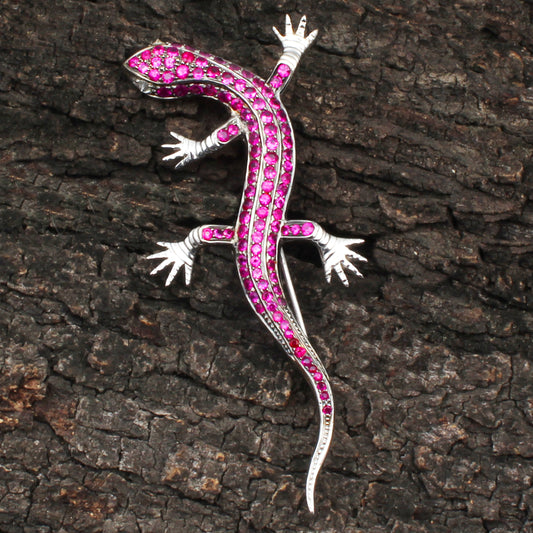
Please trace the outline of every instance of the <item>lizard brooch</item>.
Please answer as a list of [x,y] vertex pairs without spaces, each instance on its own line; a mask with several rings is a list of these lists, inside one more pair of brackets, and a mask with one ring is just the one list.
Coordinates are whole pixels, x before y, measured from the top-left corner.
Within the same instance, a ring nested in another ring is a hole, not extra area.
[[182,242],[158,242],[165,249],[148,257],[163,260],[151,273],[171,267],[165,285],[169,285],[183,267],[186,285],[190,283],[195,253],[200,246],[207,244],[228,244],[234,248],[238,274],[247,300],[258,317],[291,359],[297,363],[314,391],[318,404],[320,420],[319,437],[308,472],[306,484],[306,499],[310,511],[314,513],[314,495],[316,480],[329,448],[333,433],[334,407],[332,392],[327,373],[307,335],[293,288],[282,246],[283,242],[290,239],[308,240],[318,245],[328,283],[334,270],[344,284],[349,285],[344,269],[362,276],[350,260],[367,261],[348,247],[364,240],[340,238],[329,234],[316,222],[305,220],[287,220],[285,214],[294,177],[295,161],[295,141],[292,126],[280,97],[293,75],[302,55],[316,38],[317,30],[305,36],[306,18],[302,17],[295,32],[287,14],[284,36],[274,27],[274,32],[283,45],[283,52],[270,77],[266,80],[235,64],[181,44],[168,44],[157,42],[133,55],[124,63],[135,85],[145,94],[162,99],[180,98],[189,95],[199,95],[216,99],[230,108],[230,119],[202,141],[194,141],[172,132],[177,143],[162,145],[174,151],[163,160],[178,161],[177,168],[216,150],[235,139],[244,137],[249,152],[243,196],[234,226],[206,225],[193,229]]

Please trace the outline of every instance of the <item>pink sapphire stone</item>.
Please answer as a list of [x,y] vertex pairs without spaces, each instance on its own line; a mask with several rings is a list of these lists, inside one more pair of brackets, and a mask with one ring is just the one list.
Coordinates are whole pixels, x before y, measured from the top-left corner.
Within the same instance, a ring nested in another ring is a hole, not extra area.
[[[274,183],[270,179],[267,181],[263,182],[262,186],[262,190],[265,192],[270,192],[272,191],[274,187]],[[266,175],[266,168],[265,170],[265,177]],[[266,167],[269,168],[271,167]]]
[[268,137],[266,141],[266,145],[269,151],[270,150],[275,150],[278,148],[279,144],[278,140],[274,137]]
[[323,378],[323,374],[319,372],[315,372],[313,376],[314,380],[317,381],[321,381]]
[[225,72],[222,74],[222,78],[223,82],[227,85],[231,85],[232,84],[234,79],[233,75],[227,72]]
[[161,76],[159,71],[156,69],[151,69],[148,74],[149,78],[153,81],[157,81],[159,80]]
[[217,133],[217,137],[220,142],[224,143],[228,142],[230,137],[226,129],[220,129]]
[[[277,173],[275,167],[271,166],[265,167],[264,174],[268,181],[269,180],[273,180],[276,176]],[[267,160],[266,156],[265,159],[266,160]]]
[[294,337],[294,333],[291,329],[287,329],[284,334],[287,339],[292,339]]
[[197,80],[203,78],[204,74],[204,70],[201,68],[195,68],[192,73],[193,78]]
[[253,107],[254,109],[259,110],[264,109],[266,104],[264,100],[260,98],[256,98],[253,102]]
[[167,56],[164,61],[164,64],[167,69],[171,69],[174,68],[176,59],[172,56]]
[[278,311],[273,313],[273,320],[276,322],[281,322],[283,316],[281,312]]
[[185,63],[190,63],[195,60],[194,54],[193,54],[190,52],[184,52],[182,55],[182,61]]
[[250,87],[249,87],[244,90],[244,95],[246,98],[251,99],[255,98],[256,94],[256,90],[254,88]]
[[259,267],[261,263],[261,259],[258,255],[254,255],[250,260],[250,264],[254,267]]
[[152,58],[151,64],[153,68],[157,68],[161,67],[162,63],[163,63],[161,58],[159,57],[156,57]]
[[245,81],[241,79],[237,79],[235,82],[234,86],[237,91],[242,93],[242,92],[246,87],[246,83]]
[[264,130],[267,136],[271,136],[276,135],[278,131],[276,126],[273,124],[269,124],[265,126]]
[[258,282],[258,288],[263,291],[268,288],[268,282],[264,279],[260,279]]
[[139,66],[140,62],[140,60],[137,56],[130,58],[128,64],[131,68],[135,68]]
[[262,273],[260,268],[254,268],[252,272],[252,277],[257,280],[261,278],[262,277]]
[[239,132],[239,130],[238,126],[234,124],[230,124],[227,128],[228,133],[232,136],[236,136]]
[[189,73],[189,67],[186,65],[180,65],[176,70],[176,71],[178,78],[183,79],[187,77]]
[[289,66],[283,63],[278,66],[277,73],[281,78],[285,78],[289,76],[291,72],[291,70]]
[[320,399],[324,401],[329,399],[329,395],[327,391],[326,392],[322,392],[320,395]]
[[164,83],[171,83],[175,78],[174,73],[170,72],[166,71],[168,72],[164,72],[162,76],[162,79]]
[[257,209],[257,216],[260,218],[266,218],[268,215],[268,209],[265,207],[261,207]]
[[208,68],[206,73],[208,77],[214,78],[218,76],[220,74],[220,70],[216,67],[212,66]]
[[278,156],[273,152],[268,152],[265,156],[265,162],[270,165],[274,165],[278,160]]
[[268,124],[272,122],[273,120],[273,114],[269,111],[263,111],[261,114],[261,120],[263,123]]
[[327,388],[326,383],[322,381],[321,381],[316,384],[318,390],[325,391]]
[[294,224],[291,228],[292,235],[296,236],[300,234],[301,232],[301,226],[297,224]]
[[314,224],[310,222],[305,222],[302,226],[302,235],[307,236],[311,235],[314,231]]
[[255,224],[255,228],[257,231],[261,231],[264,230],[266,224],[264,220],[258,220]]
[[299,358],[301,359],[306,353],[307,351],[305,348],[300,346],[300,347],[295,348],[295,355]]
[[332,413],[332,407],[329,405],[325,405],[322,410],[324,414],[329,415]]
[[202,232],[202,235],[203,239],[209,241],[213,236],[213,232],[211,228],[204,228]]
[[147,61],[151,59],[152,55],[150,50],[146,50],[142,52],[141,57],[144,61]]
[[283,81],[281,77],[277,76],[274,76],[271,80],[270,84],[271,82],[272,87],[277,88],[278,88],[282,85]]
[[308,366],[312,364],[312,361],[310,357],[306,356],[302,358],[302,364],[307,367]]
[[260,243],[262,241],[263,235],[261,232],[255,231],[257,232],[252,233],[252,242],[256,243]]
[[251,250],[253,255],[258,255],[260,254],[262,250],[262,246],[259,244],[253,244]]
[[206,67],[208,64],[208,60],[202,57],[197,57],[196,61],[196,65],[199,67]]
[[261,205],[262,205],[266,206],[270,204],[271,200],[271,196],[270,195],[265,193],[261,195],[259,200]]

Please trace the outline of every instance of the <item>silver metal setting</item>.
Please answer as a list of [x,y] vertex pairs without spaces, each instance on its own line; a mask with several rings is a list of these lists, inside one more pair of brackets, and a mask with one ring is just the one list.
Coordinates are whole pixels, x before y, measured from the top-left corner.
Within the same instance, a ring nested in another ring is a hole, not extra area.
[[[302,55],[316,38],[317,29],[305,37],[306,17],[302,17],[295,32],[287,14],[284,36],[274,27],[274,32],[283,45],[283,53],[267,81],[241,67],[183,45],[157,42],[128,59],[125,64],[135,84],[144,93],[160,99],[179,98],[191,94],[215,98],[229,106],[231,113],[230,119],[202,141],[194,141],[172,132],[172,137],[178,142],[162,146],[174,151],[162,159],[177,162],[176,169],[218,149],[236,138],[244,135],[248,148],[248,163],[243,197],[234,226],[206,225],[193,229],[183,241],[175,243],[158,242],[165,249],[152,255],[148,259],[158,259],[162,262],[152,270],[151,275],[171,266],[165,285],[171,283],[180,270],[184,270],[185,284],[190,285],[196,249],[205,244],[230,244],[235,250],[238,273],[244,293],[255,313],[293,361],[297,363],[314,391],[319,411],[319,436],[307,475],[306,498],[310,512],[314,512],[314,495],[317,476],[326,457],[333,436],[334,414],[333,396],[327,372],[308,338],[282,247],[284,240],[295,239],[309,240],[318,246],[324,266],[327,282],[331,281],[333,271],[348,286],[345,270],[362,276],[351,261],[367,261],[348,247],[364,242],[360,239],[346,239],[331,235],[314,221],[286,220],[285,211],[294,179],[295,155],[294,136],[288,115],[279,98],[293,75]],[[280,276],[280,268],[283,274],[283,285]],[[290,298],[288,302],[285,297],[286,291]]]

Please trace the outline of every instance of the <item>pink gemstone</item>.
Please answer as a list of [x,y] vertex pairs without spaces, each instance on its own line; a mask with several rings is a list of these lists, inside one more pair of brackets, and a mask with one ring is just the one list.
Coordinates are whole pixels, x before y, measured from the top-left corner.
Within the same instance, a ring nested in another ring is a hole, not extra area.
[[220,71],[217,67],[211,66],[207,69],[206,75],[207,73],[207,76],[213,78],[217,77],[220,73]]
[[164,83],[172,83],[173,80],[174,82],[175,77],[174,73],[167,71],[168,72],[164,72],[162,76],[162,79]]
[[246,86],[246,82],[245,81],[241,79],[237,79],[235,82],[234,86],[236,90],[242,93]]
[[270,303],[273,301],[273,297],[274,298],[272,293],[268,291],[265,291],[263,294],[263,300],[268,303]]
[[260,314],[263,314],[265,311],[265,307],[261,304],[259,303],[255,305],[255,307],[256,311]]
[[323,378],[323,374],[319,372],[315,372],[313,376],[314,380],[317,381],[321,381]]
[[282,196],[280,197],[278,197],[275,202],[275,206],[278,208],[282,208],[284,206],[285,202],[285,198]]
[[282,84],[283,83],[282,78],[278,76],[274,76],[271,80],[270,82],[273,88],[279,88]]
[[318,390],[325,391],[327,388],[327,386],[325,382],[321,381],[316,384]]
[[227,128],[228,133],[232,136],[234,136],[238,135],[239,131],[239,130],[238,126],[234,124],[230,124]]
[[260,279],[257,284],[259,289],[263,291],[268,287],[268,282],[264,279]]
[[224,228],[223,234],[224,238],[228,239],[229,240],[233,238],[234,234],[234,230],[230,228],[226,228],[225,230]]
[[[274,245],[270,245],[267,250],[267,254],[272,257],[275,257],[277,253],[276,246]],[[276,289],[275,287],[274,290]]]
[[[277,117],[281,122],[286,123],[287,119],[287,116],[284,110],[283,109],[279,109],[277,113]],[[290,131],[290,126],[289,129]]]
[[282,294],[282,290],[280,286],[278,285],[274,285],[273,288],[274,293],[278,296],[281,296]]
[[277,99],[273,98],[270,100],[270,104],[273,109],[280,109],[281,105],[279,101]]
[[256,159],[252,159],[250,162],[249,166],[250,170],[255,171],[257,171],[260,165],[259,166],[259,161]]
[[151,62],[152,68],[156,68],[157,69],[161,66],[163,62],[161,58],[162,57],[154,57]]
[[167,69],[171,69],[174,68],[176,59],[172,56],[167,56],[164,61],[164,64]]
[[140,60],[137,56],[130,58],[128,64],[131,68],[135,68],[139,66],[140,62]]
[[253,198],[255,194],[256,190],[257,189],[253,186],[248,186],[245,190],[245,196],[248,198]]
[[167,51],[167,56],[176,57],[179,55],[179,48],[178,48],[174,46],[171,46],[167,48],[166,53]]
[[242,72],[243,77],[249,79],[253,78],[253,73],[247,70],[243,69]]
[[254,255],[250,260],[250,264],[254,267],[259,267],[261,263],[261,259],[259,255]]
[[258,133],[254,132],[249,135],[249,143],[254,146],[258,145],[260,141],[260,137]]
[[252,233],[252,242],[256,243],[260,243],[262,241],[263,235],[261,232],[256,231]]
[[189,67],[186,65],[181,64],[176,70],[176,71],[178,78],[183,79],[187,77],[189,73]]
[[190,63],[195,60],[194,54],[193,54],[190,52],[184,52],[182,55],[182,61],[185,63]]
[[287,236],[291,234],[290,227],[291,226],[285,225],[284,225],[281,230],[281,232],[283,236]]
[[281,220],[283,217],[283,213],[281,209],[275,209],[273,213],[274,219],[277,220]]
[[275,150],[278,148],[279,144],[278,139],[277,141],[276,137],[268,137],[266,141],[266,145],[269,151],[270,150]]
[[268,215],[268,209],[265,207],[261,207],[257,209],[257,216],[260,218],[266,218]]
[[269,279],[274,283],[278,283],[278,278],[276,273],[275,272],[271,272],[269,276]]
[[[277,174],[275,167],[271,166],[265,167],[264,174],[267,180],[274,180]],[[266,161],[266,156],[265,159]]]
[[292,171],[293,167],[293,164],[291,160],[289,159],[285,159],[283,163],[283,168],[287,171]]
[[224,72],[222,75],[222,80],[226,85],[230,85],[232,84],[234,79],[233,75],[227,72]]
[[238,233],[238,237],[241,238],[245,237],[247,235],[248,231],[248,227],[245,225],[241,225],[239,228]]
[[159,56],[164,54],[165,50],[165,49],[162,45],[158,45],[153,48],[153,55],[155,55]]
[[300,346],[295,349],[295,355],[299,358],[301,359],[306,353],[306,349],[305,348]]
[[253,201],[249,198],[247,198],[243,203],[243,208],[244,210],[248,210],[252,208],[253,204]]
[[263,206],[269,205],[271,201],[271,196],[268,194],[266,193],[261,195],[259,200],[261,205],[265,205]]
[[293,141],[290,136],[285,136],[283,139],[283,144],[284,148],[292,148],[293,146]]
[[286,331],[290,326],[289,322],[287,320],[283,320],[280,324],[281,329],[284,331]]
[[273,260],[269,260],[267,263],[267,268],[271,271],[275,271],[276,267],[276,262]]
[[197,57],[196,61],[196,65],[199,67],[206,67],[208,64],[208,60],[203,57]]
[[[270,192],[273,190],[274,186],[274,185],[273,181],[268,180],[268,181],[263,182],[262,186],[262,190],[265,192]],[[271,167],[267,167],[267,169],[265,169],[265,177],[266,175],[266,170],[269,168],[273,168]]]
[[201,68],[195,68],[192,73],[193,78],[197,80],[203,78],[204,74],[204,70]]
[[292,224],[291,231],[292,235],[296,236],[300,234],[301,232],[301,226],[298,224],[294,224],[293,226]]
[[231,100],[231,104],[232,108],[238,111],[242,110],[244,107],[244,103],[238,98],[236,97]]
[[150,50],[146,50],[142,52],[141,57],[144,61],[147,61],[151,59],[152,55]]
[[285,78],[289,76],[291,72],[291,70],[289,66],[283,63],[279,65],[277,69],[277,73],[281,78]]
[[309,367],[312,363],[312,361],[310,357],[308,356],[306,356],[302,358],[302,364],[307,367],[308,365]]
[[244,96],[249,99],[251,99],[255,98],[256,94],[256,90],[254,88],[250,87],[247,87],[244,92]]
[[257,255],[259,255],[260,254],[262,250],[262,246],[260,244],[256,243],[257,244],[253,244],[251,250],[252,254]]
[[278,156],[273,152],[267,152],[265,156],[265,162],[270,165],[274,165],[278,160]]
[[252,280],[248,278],[243,281],[243,285],[246,290],[248,291],[252,290],[254,285],[253,284]]
[[253,120],[251,120],[247,122],[248,128],[250,132],[254,132],[258,130],[258,122],[252,119]]
[[232,97],[231,93],[227,92],[220,92],[219,96],[218,97],[219,100],[225,103],[229,103],[230,102]]
[[273,124],[267,124],[264,129],[265,132],[267,136],[272,136],[277,134],[277,127]]
[[240,218],[239,216],[241,222],[246,224],[249,223],[251,217],[249,212],[245,211],[240,214]]
[[213,232],[211,228],[204,228],[202,232],[202,235],[203,239],[208,241],[211,240],[212,236],[213,236]]
[[278,303],[282,306],[286,306],[287,304],[286,300],[284,298],[278,297],[277,302],[278,300]]
[[329,405],[325,405],[322,410],[324,414],[329,415],[332,413],[332,407]]
[[241,266],[239,270],[240,274],[243,279],[248,277],[249,276],[249,272],[246,266]]
[[268,98],[272,98],[274,95],[274,93],[272,89],[269,85],[263,84],[262,83],[261,90],[262,94]]
[[278,233],[280,229],[280,222],[278,221],[273,221],[270,226],[273,232]]
[[268,235],[268,242],[272,244],[275,244],[277,241],[277,235],[273,233],[272,233]]
[[176,87],[173,92],[174,96],[181,97],[187,95],[189,92],[189,88],[185,86],[181,85],[181,86]]
[[289,125],[290,124],[285,123],[281,125],[281,129],[284,134],[287,135],[291,135],[291,129]]
[[260,298],[256,291],[253,291],[253,290],[249,292],[249,295],[251,300],[253,304],[259,303]]
[[277,307],[276,305],[271,303],[271,304],[268,305],[267,308],[271,313],[273,313],[277,311]]
[[294,336],[294,332],[290,329],[288,329],[284,334],[287,339],[292,339]]
[[260,268],[254,268],[252,272],[252,277],[257,280],[258,278],[259,280],[262,276],[262,272]]
[[320,399],[324,401],[329,399],[329,395],[327,391],[326,392],[322,392],[320,395]]
[[255,229],[258,231],[262,231],[265,227],[266,224],[264,220],[257,220],[255,224]]
[[224,232],[222,229],[218,228],[216,229],[215,229],[213,233],[215,238],[220,240],[224,238]]
[[283,317],[282,313],[278,311],[273,313],[273,317],[272,317],[275,322],[281,322]]
[[266,104],[264,100],[260,98],[256,98],[253,102],[253,107],[254,109],[259,110],[264,109]]
[[238,246],[238,250],[242,252],[246,251],[248,246],[247,243],[248,242],[244,239],[243,239],[239,241]]
[[243,266],[247,264],[247,259],[246,255],[238,255],[238,256],[237,260],[240,265]]
[[312,374],[317,371],[317,367],[313,364],[308,367],[308,371]]
[[156,69],[151,69],[148,74],[149,78],[153,81],[157,81],[159,80],[161,76],[159,71]]
[[268,124],[272,122],[273,120],[273,114],[269,111],[263,111],[261,114],[261,121],[266,124]]
[[156,94],[161,97],[171,97],[172,95],[172,90],[169,88],[165,87],[161,87],[157,89]]
[[310,222],[305,222],[302,226],[302,235],[307,236],[311,235],[314,231],[314,224]]
[[254,158],[259,156],[261,152],[261,149],[259,145],[254,145],[253,147],[252,145],[249,152],[251,157],[255,157]]

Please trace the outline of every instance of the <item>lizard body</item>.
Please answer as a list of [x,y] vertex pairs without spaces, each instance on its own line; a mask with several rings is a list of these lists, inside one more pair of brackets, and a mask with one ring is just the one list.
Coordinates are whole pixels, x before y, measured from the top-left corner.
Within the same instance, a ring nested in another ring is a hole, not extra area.
[[231,116],[227,122],[202,141],[197,142],[172,133],[177,143],[163,146],[175,150],[165,160],[180,159],[177,168],[214,150],[243,135],[248,145],[248,160],[244,190],[235,226],[206,225],[192,230],[185,240],[178,243],[158,243],[167,249],[149,257],[164,260],[151,273],[172,265],[166,284],[170,283],[181,268],[185,269],[185,283],[189,284],[196,250],[203,244],[229,244],[235,248],[238,274],[246,297],[253,310],[291,359],[298,364],[314,391],[319,408],[320,422],[319,437],[307,475],[306,496],[309,509],[314,513],[314,493],[317,476],[326,456],[332,438],[334,414],[332,391],[325,368],[309,340],[294,298],[291,307],[281,283],[279,264],[281,260],[285,282],[290,285],[281,245],[285,239],[307,239],[318,245],[329,282],[334,269],[344,284],[348,284],[343,267],[361,276],[349,259],[366,260],[347,247],[364,241],[357,239],[343,239],[327,234],[317,223],[310,221],[287,221],[285,217],[287,203],[294,177],[295,155],[293,130],[280,96],[292,76],[301,56],[316,36],[316,30],[305,38],[305,16],[295,32],[287,15],[284,37],[274,28],[285,49],[270,78],[266,80],[232,63],[183,45],[158,43],[137,53],[126,61],[125,65],[139,89],[150,96],[165,99],[194,95],[200,95],[218,99],[230,108]]

